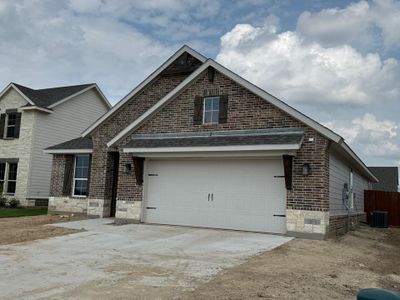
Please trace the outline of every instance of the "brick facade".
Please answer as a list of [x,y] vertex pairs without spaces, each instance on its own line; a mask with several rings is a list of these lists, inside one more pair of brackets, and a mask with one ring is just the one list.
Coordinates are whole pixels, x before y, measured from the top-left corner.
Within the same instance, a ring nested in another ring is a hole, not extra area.
[[[163,133],[186,132],[222,130],[254,129],[295,127],[305,129],[304,141],[294,160],[293,171],[293,191],[288,191],[287,208],[292,209],[323,211],[329,211],[328,179],[329,173],[329,159],[327,152],[329,141],[313,130],[284,112],[249,91],[223,75],[217,72],[212,84],[208,79],[206,70],[193,84],[140,127],[133,133]],[[206,125],[193,125],[193,112],[195,95],[202,95],[209,90],[216,91],[221,95],[228,95],[228,120],[226,124]],[[141,201],[141,187],[132,184],[133,177],[128,183],[130,187],[122,187],[124,181],[120,182],[118,199]],[[303,163],[311,163],[311,175],[305,177],[301,175]],[[127,137],[117,145],[122,147],[132,137]],[[314,138],[314,142],[309,142],[308,138]]]
[[[330,144],[329,140],[317,132],[220,73],[216,72],[212,83],[208,78],[206,70],[195,81],[131,134],[109,149],[106,145],[117,134],[154,105],[188,76],[180,74],[174,75],[161,74],[151,83],[126,103],[108,119],[91,133],[93,148],[88,203],[97,202],[105,207],[110,203],[113,172],[113,166],[110,151],[116,151],[120,152],[119,163],[116,219],[140,220],[140,215],[143,187],[136,184],[132,155],[123,152],[122,147],[131,139],[133,134],[194,132],[203,131],[280,128],[302,128],[305,132],[303,142],[293,161],[293,189],[287,192],[287,205],[288,215],[287,224],[291,224],[289,231],[303,228],[305,233],[316,233],[322,236],[340,226],[338,220],[329,218],[329,158],[328,151]],[[228,114],[227,123],[212,125],[193,125],[194,101],[196,96],[211,95],[228,95]],[[52,196],[62,196],[63,174],[67,157],[60,155],[54,155],[51,191]],[[302,169],[304,162],[311,165],[311,174],[307,176],[302,176]],[[105,208],[98,216],[108,216]],[[131,165],[132,169],[129,171],[126,165]]]

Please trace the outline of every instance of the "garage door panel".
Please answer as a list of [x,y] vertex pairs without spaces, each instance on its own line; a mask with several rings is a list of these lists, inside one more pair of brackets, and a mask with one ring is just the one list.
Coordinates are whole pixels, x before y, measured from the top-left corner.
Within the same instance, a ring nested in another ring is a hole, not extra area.
[[145,206],[157,208],[144,211],[144,222],[234,229],[285,233],[286,225],[285,218],[278,218],[272,215],[277,214],[285,214],[286,208],[286,192],[283,178],[277,178],[273,176],[284,174],[282,160],[202,160],[148,161],[146,174],[154,174],[158,176],[146,176],[145,186],[146,190]]

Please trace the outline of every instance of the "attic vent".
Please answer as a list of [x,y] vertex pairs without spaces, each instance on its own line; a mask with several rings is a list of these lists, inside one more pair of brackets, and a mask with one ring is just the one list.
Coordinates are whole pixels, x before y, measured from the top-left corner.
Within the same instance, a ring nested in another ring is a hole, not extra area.
[[204,93],[204,97],[212,96],[216,96],[220,95],[220,89],[218,88],[214,88],[212,89],[208,89],[204,90],[203,95]]

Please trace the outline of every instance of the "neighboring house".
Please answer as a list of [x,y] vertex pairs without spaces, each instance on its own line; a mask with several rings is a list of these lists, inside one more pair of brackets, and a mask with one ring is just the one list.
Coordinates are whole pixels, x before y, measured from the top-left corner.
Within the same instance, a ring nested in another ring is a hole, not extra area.
[[109,103],[96,84],[89,84],[36,90],[13,83],[10,83],[0,94],[0,188],[8,198],[16,198],[25,206],[34,206],[37,200],[48,200],[50,185],[52,159],[42,150],[49,146],[77,136],[92,123],[111,108]]
[[378,178],[379,182],[377,183],[373,183],[372,185],[372,189],[380,191],[397,192],[399,191],[399,172],[398,167],[369,167],[369,170]]
[[376,178],[344,141],[340,136],[214,61],[205,57],[185,45],[109,111],[86,130],[80,138],[47,149],[53,156],[51,195],[49,203],[49,211],[82,213],[92,217],[104,217],[115,216],[117,222],[140,222],[195,226],[278,233],[319,238],[346,228],[347,220],[356,221],[364,216],[363,192]]

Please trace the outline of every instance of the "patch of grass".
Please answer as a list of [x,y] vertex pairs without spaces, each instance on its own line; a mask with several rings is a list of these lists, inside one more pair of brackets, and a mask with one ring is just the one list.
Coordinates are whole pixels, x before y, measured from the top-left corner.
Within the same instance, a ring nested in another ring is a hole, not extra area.
[[47,208],[0,208],[0,218],[12,218],[17,217],[32,216],[43,215],[47,214]]

